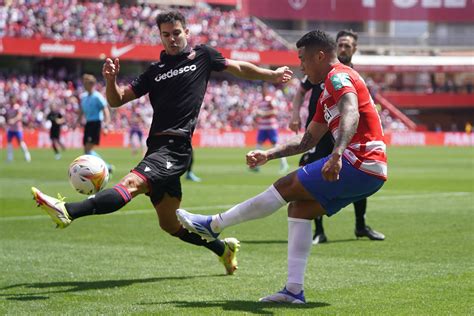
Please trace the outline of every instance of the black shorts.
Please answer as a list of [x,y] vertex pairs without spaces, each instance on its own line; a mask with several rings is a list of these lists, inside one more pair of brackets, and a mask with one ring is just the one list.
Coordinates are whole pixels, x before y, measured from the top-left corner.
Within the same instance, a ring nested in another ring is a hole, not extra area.
[[84,145],[87,143],[91,143],[97,145],[100,143],[101,125],[101,121],[89,121],[91,122],[87,122],[84,129],[83,144]]
[[57,128],[51,128],[50,131],[50,138],[51,140],[55,140],[60,138],[60,129],[59,127]]
[[190,140],[186,138],[177,136],[154,136],[147,139],[148,150],[143,160],[131,171],[148,182],[150,200],[155,205],[161,201],[165,193],[168,193],[171,197],[175,197],[181,200],[182,194],[180,176],[186,172],[191,160],[192,148]]
[[331,133],[327,132],[321,139],[317,145],[313,148],[307,152],[303,154],[299,162],[299,166],[303,166],[323,158],[331,154],[333,149],[334,145]]

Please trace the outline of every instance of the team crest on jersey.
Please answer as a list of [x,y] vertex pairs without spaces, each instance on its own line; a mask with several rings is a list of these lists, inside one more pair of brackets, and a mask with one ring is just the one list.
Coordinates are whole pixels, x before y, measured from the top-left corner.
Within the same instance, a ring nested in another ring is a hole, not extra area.
[[189,60],[194,60],[194,59],[196,56],[196,52],[195,50],[191,50],[191,51],[187,57]]
[[352,86],[352,84],[350,80],[349,74],[345,73],[337,73],[330,77],[331,82],[333,86],[336,91],[339,90],[344,87]]

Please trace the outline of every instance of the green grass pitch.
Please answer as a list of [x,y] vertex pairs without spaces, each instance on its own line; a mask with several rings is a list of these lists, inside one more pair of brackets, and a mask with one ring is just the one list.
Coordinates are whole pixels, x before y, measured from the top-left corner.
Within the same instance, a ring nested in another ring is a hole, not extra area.
[[[54,160],[52,150],[32,150],[33,163],[24,162],[20,151],[15,151],[15,162],[7,164],[5,150],[0,152],[0,314],[63,314],[78,315],[82,314],[239,315],[245,314],[286,315],[344,314],[349,315],[461,315],[474,314],[474,148],[433,147],[427,148],[390,147],[389,152],[389,180],[382,190],[368,200],[367,224],[386,234],[387,239],[382,242],[354,239],[354,211],[350,205],[332,218],[324,220],[329,243],[313,247],[307,269],[305,291],[308,304],[304,306],[275,305],[257,303],[258,298],[281,289],[286,279],[287,220],[284,208],[269,218],[246,223],[226,229],[224,236],[238,237],[242,243],[239,259],[239,269],[235,276],[225,276],[223,268],[215,256],[205,249],[183,243],[160,230],[156,216],[146,196],[139,196],[120,211],[110,215],[94,216],[79,219],[65,230],[56,230],[48,216],[35,206],[30,193],[30,186],[36,186],[48,194],[62,193],[70,202],[84,198],[72,190],[67,181],[67,166],[81,151],[68,150],[59,161]],[[192,211],[211,214],[221,211],[260,192],[278,178],[278,161],[271,162],[258,174],[249,172],[244,165],[245,149],[196,149],[194,172],[204,179],[202,183],[183,182],[184,197],[182,207]],[[126,149],[98,150],[117,170],[109,186],[117,181],[141,159]],[[296,167],[297,157],[290,158],[291,167]]]

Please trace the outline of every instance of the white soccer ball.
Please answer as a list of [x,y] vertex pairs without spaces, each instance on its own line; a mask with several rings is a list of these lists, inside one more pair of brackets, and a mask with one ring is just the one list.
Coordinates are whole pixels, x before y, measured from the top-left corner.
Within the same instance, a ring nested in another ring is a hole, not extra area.
[[78,157],[70,164],[68,173],[71,186],[78,192],[82,194],[89,195],[95,194],[101,190],[107,185],[109,177],[108,169],[105,162],[101,158],[91,155],[82,155]]

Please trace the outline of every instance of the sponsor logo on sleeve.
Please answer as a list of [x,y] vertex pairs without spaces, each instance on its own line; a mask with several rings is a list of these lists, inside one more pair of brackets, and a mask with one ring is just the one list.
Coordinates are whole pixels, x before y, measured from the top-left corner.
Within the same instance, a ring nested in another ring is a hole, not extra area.
[[341,89],[344,87],[348,87],[352,86],[352,84],[350,80],[349,74],[345,73],[337,73],[330,77],[331,82],[333,86],[336,91]]

